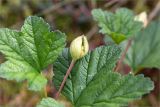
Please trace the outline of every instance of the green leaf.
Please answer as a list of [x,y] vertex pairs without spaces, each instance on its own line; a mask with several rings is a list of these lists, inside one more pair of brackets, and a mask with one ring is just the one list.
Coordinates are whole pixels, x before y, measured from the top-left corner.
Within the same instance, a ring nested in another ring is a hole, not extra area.
[[28,80],[28,86],[30,90],[36,90],[34,91],[42,89],[46,84],[47,82],[46,78],[42,75],[38,73],[38,72],[25,62],[14,60],[9,60],[11,61],[6,61],[6,62],[0,65],[0,77],[5,78],[8,80],[15,80],[20,82],[21,81]]
[[101,33],[109,36],[118,44],[124,40],[130,37],[131,36],[135,35],[138,31],[139,32],[142,27],[142,23],[134,20],[134,15],[132,11],[128,9],[124,8],[121,8],[117,10],[114,14],[110,12],[106,11],[102,11],[101,9],[95,9],[92,11],[93,19],[94,17],[95,21],[97,21],[100,28],[101,28],[100,31]]
[[48,97],[47,98],[43,98],[42,101],[35,107],[64,107],[64,106],[52,98]]
[[31,16],[26,19],[24,24],[22,27],[21,31],[17,31],[4,28],[0,29],[0,52],[2,52],[5,56],[7,60],[5,63],[0,65],[0,77],[5,78],[9,80],[14,80],[21,81],[28,80],[29,85],[29,89],[34,90],[41,90],[45,85],[47,81],[45,77],[42,76],[40,72],[50,64],[53,63],[58,56],[60,52],[61,52],[65,45],[65,35],[59,31],[50,32],[49,25],[45,23],[43,19],[35,16]]
[[[76,65],[75,66],[71,72],[73,73],[70,75],[69,79],[66,84],[68,88],[65,88],[63,92],[66,96],[69,96],[69,100],[70,100],[73,102],[77,100],[81,93],[84,88],[86,88],[87,84],[92,80],[96,73],[102,69],[108,69],[110,70],[114,68],[115,62],[118,58],[119,57],[120,49],[115,46],[107,46],[109,47],[104,47],[98,48],[94,51],[89,53],[88,55],[81,60],[77,61]],[[71,59],[68,48],[67,50],[66,48],[62,53],[62,55],[58,57],[54,64],[54,72],[55,76],[53,81],[58,89],[68,68],[71,61]],[[75,76],[72,79],[72,75]],[[72,88],[73,87],[75,88]]]
[[128,51],[126,59],[126,63],[130,65],[131,66],[133,71],[136,72],[140,69],[143,68],[151,68],[153,67],[160,68],[160,62],[159,64],[160,58],[160,20],[153,22],[149,25],[149,26],[139,33],[136,36],[132,42],[132,44],[129,50]]
[[[62,94],[66,96],[73,104],[76,107],[113,107],[120,106],[128,104],[128,102],[139,98],[144,94],[149,92],[149,91],[153,89],[153,85],[152,81],[148,78],[144,78],[143,75],[134,76],[130,74],[125,76],[121,76],[121,75],[113,71],[115,64],[118,59],[120,55],[120,50],[117,46],[113,45],[107,45],[109,46],[104,46],[97,48],[93,51],[89,52],[86,56],[81,59],[77,61],[70,74],[62,91]],[[53,79],[54,84],[56,87],[58,89],[68,68],[71,61],[71,58],[68,49],[65,49],[55,62],[54,65],[54,70],[55,76]]]
[[150,92],[150,90],[152,90],[154,86],[153,87],[153,82],[148,78],[144,78],[144,76],[142,75],[134,76],[130,74],[126,76],[121,76],[121,75],[117,73],[111,72],[104,70],[105,71],[101,71],[94,79],[95,80],[91,82],[83,92],[80,97],[78,101],[76,102],[76,106],[79,107],[86,105],[90,106],[91,107],[115,107],[124,106],[128,104],[128,102],[141,98],[142,95]]

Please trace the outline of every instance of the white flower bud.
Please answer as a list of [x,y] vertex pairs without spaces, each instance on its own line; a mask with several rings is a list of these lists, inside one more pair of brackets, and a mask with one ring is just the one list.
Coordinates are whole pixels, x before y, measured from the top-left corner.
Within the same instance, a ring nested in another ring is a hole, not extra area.
[[73,59],[74,60],[80,59],[81,58],[87,54],[89,49],[89,45],[87,39],[83,34],[82,36],[80,36],[74,39],[71,43],[70,48],[70,52]]
[[143,27],[146,27],[148,23],[147,17],[147,13],[145,12],[140,13],[139,15],[135,16],[134,20],[135,18],[135,21],[139,21],[143,23]]

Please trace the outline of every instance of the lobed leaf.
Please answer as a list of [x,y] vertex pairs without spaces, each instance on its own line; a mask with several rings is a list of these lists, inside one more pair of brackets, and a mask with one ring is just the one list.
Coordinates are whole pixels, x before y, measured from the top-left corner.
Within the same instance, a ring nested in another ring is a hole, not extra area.
[[17,80],[19,81],[28,80],[29,84],[29,89],[34,90],[40,90],[46,84],[47,80],[39,73],[46,67],[50,64],[54,62],[54,60],[59,56],[57,55],[61,52],[65,45],[65,34],[64,34],[59,31],[50,32],[49,25],[45,23],[43,19],[35,16],[31,16],[26,19],[24,24],[22,27],[21,31],[9,30],[11,29],[4,28],[0,29],[0,52],[2,52],[5,56],[7,60],[5,63],[0,65],[0,77],[5,78],[9,80]]
[[[135,76],[130,74],[125,76],[123,76],[113,71],[115,64],[119,57],[121,52],[119,48],[115,45],[107,45],[109,46],[104,46],[97,48],[93,51],[89,52],[86,56],[81,59],[77,61],[74,67],[71,72],[70,76],[67,80],[63,90],[62,89],[62,94],[66,96],[73,104],[76,107],[112,107],[123,106],[127,104],[129,102],[139,98],[144,94],[148,93],[149,91],[153,89],[153,82],[148,78],[144,78],[144,76],[142,75]],[[68,68],[71,61],[71,58],[68,49],[65,49],[55,62],[54,65],[54,70],[55,76],[53,79],[54,84],[56,87],[58,89]]]
[[[71,73],[70,77],[69,77],[63,92],[66,96],[69,96],[69,100],[70,100],[73,102],[75,102],[79,97],[81,93],[86,87],[91,80],[92,82],[93,77],[102,69],[106,69],[110,70],[114,68],[115,62],[118,58],[119,57],[120,49],[115,46],[107,46],[109,47],[104,47],[98,48],[94,51],[89,53],[87,56],[78,61],[77,62]],[[53,79],[53,81],[58,89],[69,66],[71,59],[68,49],[65,49],[55,62],[54,65],[54,72],[55,76]]]
[[160,20],[153,22],[146,28],[142,31],[138,33],[134,39],[133,38],[132,44],[127,54],[125,62],[131,66],[133,71],[136,72],[140,69],[143,68],[151,68],[153,67],[160,68],[160,62],[159,64],[160,56],[160,24]]
[[141,30],[142,26],[142,23],[134,20],[134,15],[132,11],[128,9],[124,8],[121,8],[117,10],[115,11],[117,12],[113,13],[106,11],[104,11],[100,9],[95,9],[92,11],[93,19],[94,17],[95,21],[97,21],[100,28],[101,28],[100,31],[101,33],[109,36],[113,39],[115,43],[119,44],[119,43],[133,35],[134,35]]

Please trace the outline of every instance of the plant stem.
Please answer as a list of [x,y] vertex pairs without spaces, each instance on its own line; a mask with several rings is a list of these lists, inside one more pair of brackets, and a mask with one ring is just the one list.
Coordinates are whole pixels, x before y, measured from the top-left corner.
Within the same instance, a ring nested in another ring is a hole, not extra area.
[[65,75],[63,80],[57,93],[56,94],[55,98],[56,100],[59,96],[64,86],[69,75],[74,65],[75,61],[73,60],[72,60],[70,65],[66,73],[66,75]]
[[128,42],[126,47],[119,61],[118,62],[115,72],[116,71],[117,73],[120,68],[124,59],[129,48],[131,44],[132,40],[130,39]]
[[44,87],[44,97],[45,97],[49,96],[47,94],[47,87],[48,86]]
[[[46,91],[47,85],[42,89],[41,93],[43,97],[47,97],[47,89]],[[41,75],[44,76],[43,72],[41,72]]]

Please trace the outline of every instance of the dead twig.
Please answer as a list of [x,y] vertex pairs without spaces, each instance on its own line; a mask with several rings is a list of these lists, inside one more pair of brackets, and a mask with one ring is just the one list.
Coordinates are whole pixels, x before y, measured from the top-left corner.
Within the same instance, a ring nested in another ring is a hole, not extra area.
[[[48,14],[58,9],[67,4],[74,2],[76,2],[76,0],[65,0],[63,1],[58,3],[52,6],[47,9],[46,9],[40,13],[36,15],[38,15],[39,16]],[[83,1],[85,0],[81,0]]]
[[94,34],[98,31],[98,28],[95,24],[89,31],[86,35],[87,35],[88,40],[90,40]]
[[104,8],[107,8],[112,5],[115,4],[115,3],[121,1],[119,0],[110,0],[110,2],[106,3],[104,6]]
[[159,12],[160,14],[160,2],[158,2],[158,3],[149,15],[148,20],[149,23]]

